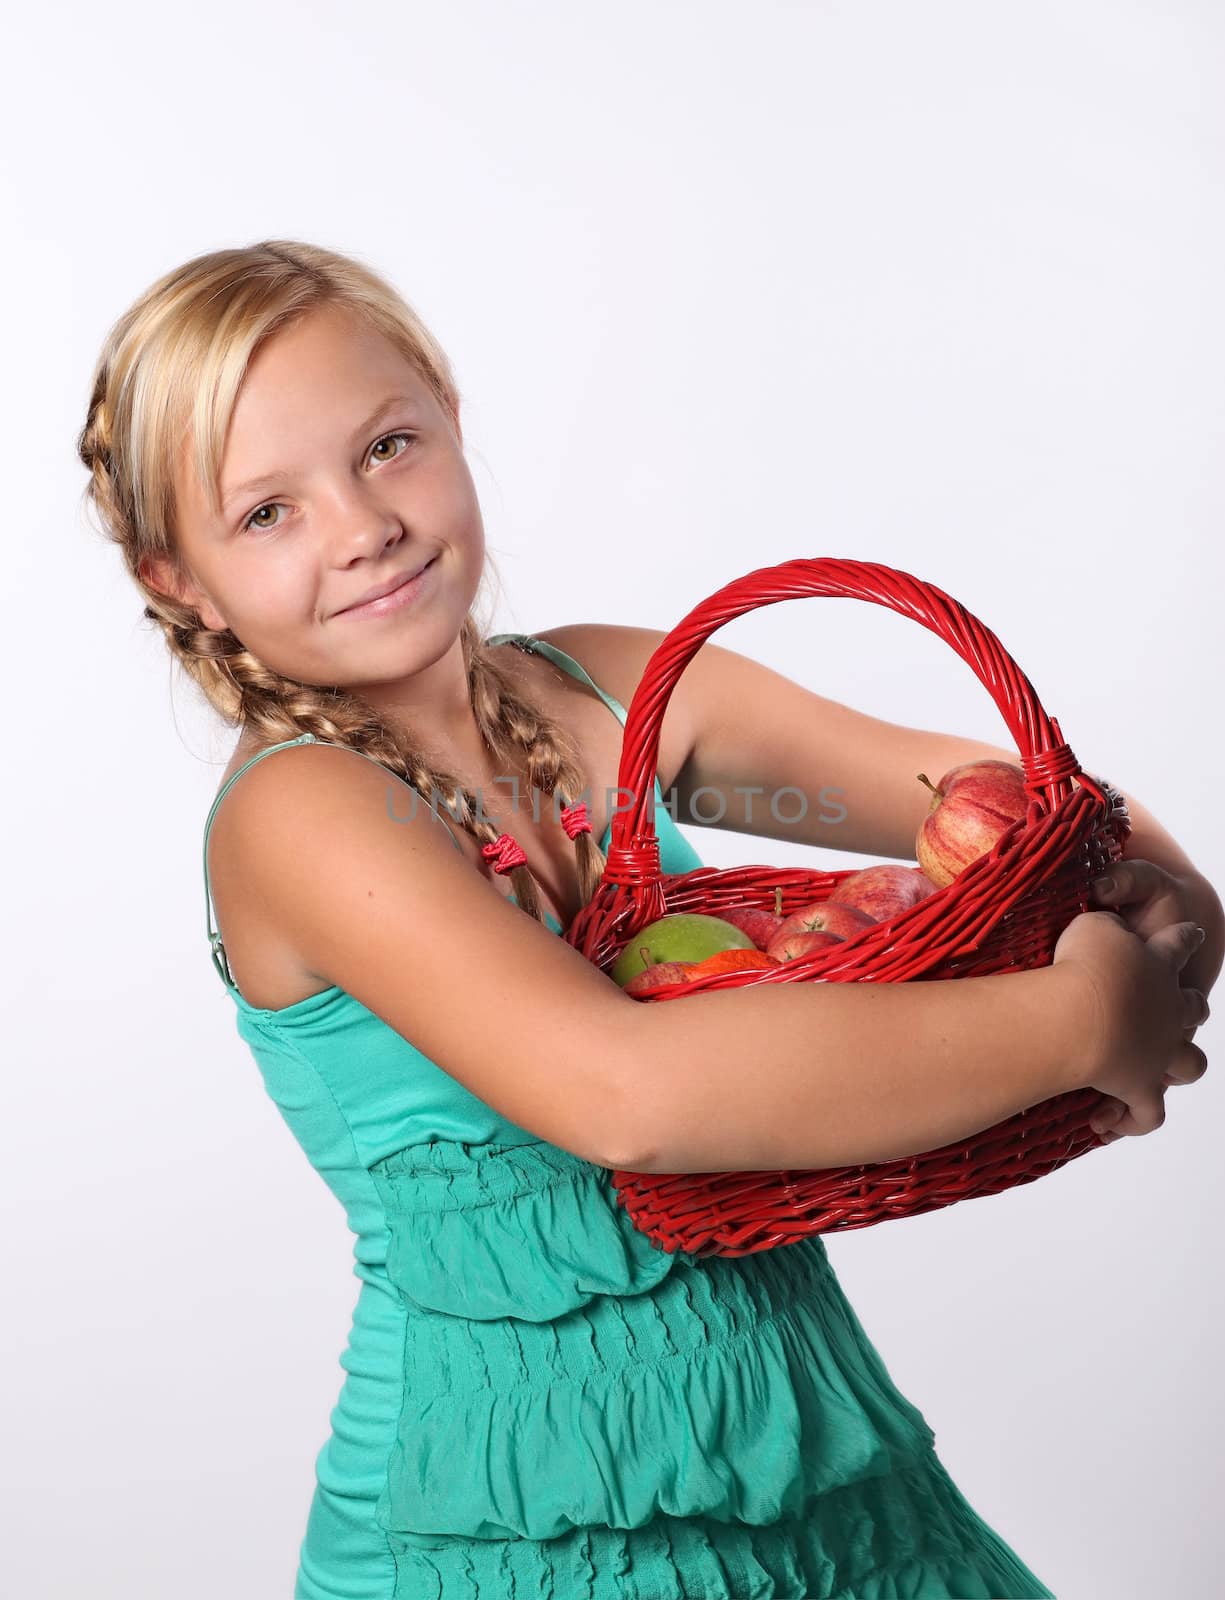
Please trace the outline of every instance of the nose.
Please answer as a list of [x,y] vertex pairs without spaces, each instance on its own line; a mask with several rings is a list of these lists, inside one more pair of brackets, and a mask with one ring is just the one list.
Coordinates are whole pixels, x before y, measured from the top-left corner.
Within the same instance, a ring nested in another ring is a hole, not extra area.
[[376,556],[395,545],[405,534],[404,524],[397,510],[370,486],[353,486],[337,491],[328,506],[329,548],[334,563],[343,566],[363,557]]

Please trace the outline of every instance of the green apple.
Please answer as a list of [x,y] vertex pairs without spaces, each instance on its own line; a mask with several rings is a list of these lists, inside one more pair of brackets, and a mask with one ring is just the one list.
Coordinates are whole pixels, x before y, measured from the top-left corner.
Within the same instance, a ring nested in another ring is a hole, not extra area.
[[753,940],[740,929],[719,917],[694,913],[672,913],[646,925],[630,939],[610,969],[610,976],[622,988],[630,979],[650,965],[672,961],[697,962],[720,951],[731,949],[756,949]]

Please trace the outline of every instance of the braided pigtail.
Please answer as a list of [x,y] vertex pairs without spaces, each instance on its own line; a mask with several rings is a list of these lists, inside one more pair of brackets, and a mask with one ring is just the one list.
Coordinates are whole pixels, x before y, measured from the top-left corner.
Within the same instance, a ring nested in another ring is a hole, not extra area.
[[[586,904],[600,882],[606,859],[592,832],[585,803],[579,799],[586,785],[581,759],[569,734],[532,703],[517,694],[513,682],[487,645],[475,649],[469,670],[470,694],[479,729],[498,759],[512,769],[523,769],[528,792],[538,791],[550,801],[553,815],[574,843],[581,899]],[[512,883],[526,910],[531,896],[532,914],[537,915],[536,884],[526,865],[512,869]]]

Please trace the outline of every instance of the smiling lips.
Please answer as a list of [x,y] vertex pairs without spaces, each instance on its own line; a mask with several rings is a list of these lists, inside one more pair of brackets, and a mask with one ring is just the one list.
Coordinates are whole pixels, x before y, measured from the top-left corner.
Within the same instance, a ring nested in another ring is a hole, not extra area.
[[354,610],[391,594],[408,583],[421,574],[431,562],[427,561],[410,573],[402,573],[366,593],[363,597],[344,608],[338,614]]

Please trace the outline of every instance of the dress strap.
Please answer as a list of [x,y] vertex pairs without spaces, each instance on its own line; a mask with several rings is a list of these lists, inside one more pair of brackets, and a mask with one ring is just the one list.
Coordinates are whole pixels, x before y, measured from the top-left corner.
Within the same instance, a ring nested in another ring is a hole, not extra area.
[[508,641],[513,642],[528,653],[541,654],[574,677],[588,684],[613,712],[624,728],[627,718],[627,711],[618,700],[600,687],[574,658],[550,642],[529,635],[518,633],[502,633],[491,636],[485,643],[493,645]]
[[[417,791],[367,753],[335,741],[324,740],[309,732],[292,739],[275,743],[260,751],[237,770],[219,791],[209,811],[204,831],[203,854],[203,869],[206,905],[206,926],[214,966],[228,989],[237,989],[230,973],[219,931],[213,925],[211,890],[208,867],[208,841],[214,818],[222,800],[236,781],[251,767],[279,750],[305,744],[325,744],[349,750],[379,766],[386,775],[401,783],[416,796]],[[463,855],[463,849],[450,828],[431,806],[431,812],[445,829],[455,848]]]
[[[628,714],[620,701],[600,687],[573,657],[548,641],[524,633],[506,632],[490,636],[485,643],[493,645],[511,641],[528,653],[541,654],[574,677],[588,684],[601,698],[617,718],[624,729]],[[657,808],[656,815],[662,814],[669,824],[674,825],[674,820],[668,810],[657,774],[654,787]]]

